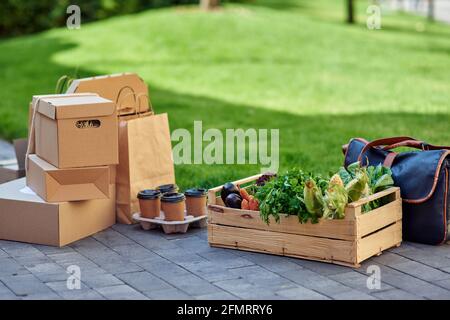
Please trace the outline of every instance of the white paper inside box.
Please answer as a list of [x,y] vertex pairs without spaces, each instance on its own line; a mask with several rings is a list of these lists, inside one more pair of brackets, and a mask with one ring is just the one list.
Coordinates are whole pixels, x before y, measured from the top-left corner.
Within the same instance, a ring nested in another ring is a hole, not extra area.
[[71,202],[47,203],[28,188],[25,183],[25,177],[0,185],[0,239],[56,246],[63,246],[96,233],[109,227],[115,223],[115,185],[110,185],[110,199],[102,199]]

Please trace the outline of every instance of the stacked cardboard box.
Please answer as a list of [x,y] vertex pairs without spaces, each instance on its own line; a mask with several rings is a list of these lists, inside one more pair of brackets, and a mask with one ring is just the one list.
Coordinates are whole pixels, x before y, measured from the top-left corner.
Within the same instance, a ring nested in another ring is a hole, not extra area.
[[30,115],[30,138],[25,166],[27,178],[13,181],[0,186],[0,239],[11,240],[50,245],[62,246],[85,237],[109,227],[115,223],[115,194],[114,173],[110,173],[112,167],[118,163],[118,123],[115,103],[95,94],[63,94],[33,97]]

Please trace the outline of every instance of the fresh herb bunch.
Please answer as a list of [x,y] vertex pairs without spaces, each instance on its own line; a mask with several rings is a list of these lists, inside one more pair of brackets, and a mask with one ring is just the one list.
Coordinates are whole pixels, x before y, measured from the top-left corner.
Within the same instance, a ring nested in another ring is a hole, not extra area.
[[268,224],[271,215],[278,223],[280,219],[279,213],[290,215],[297,215],[301,223],[306,223],[309,219],[313,222],[317,222],[319,217],[308,212],[305,205],[304,198],[304,190],[306,181],[312,178],[323,193],[326,189],[328,184],[327,180],[318,175],[314,176],[310,173],[306,173],[298,169],[294,169],[276,177],[266,182],[266,184],[259,188],[256,193],[256,197],[259,201],[260,214],[263,221]]

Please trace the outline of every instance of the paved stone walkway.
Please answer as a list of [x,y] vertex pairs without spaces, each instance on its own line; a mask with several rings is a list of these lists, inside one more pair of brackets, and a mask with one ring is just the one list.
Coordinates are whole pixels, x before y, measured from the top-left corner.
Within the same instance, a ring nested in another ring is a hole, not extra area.
[[[165,235],[160,230],[144,231],[138,226],[117,225],[107,230],[63,248],[58,248],[5,241],[0,241],[0,299],[390,299],[450,299],[450,245],[437,247],[408,243],[367,261],[359,270],[328,264],[289,258],[208,247],[206,229],[192,229],[185,235]],[[66,267],[77,264],[81,269],[81,289],[68,290]],[[368,289],[367,284],[367,267],[374,264],[380,267],[382,283],[380,289]]]
[[[191,229],[187,234],[166,235],[159,230],[145,231],[138,226],[116,225],[114,227],[66,247],[60,248],[20,243],[0,240],[0,299],[353,299],[450,299],[450,245],[436,247],[410,243],[406,243],[366,262],[359,270],[328,264],[289,258],[208,247],[206,229]],[[68,276],[67,267],[76,265],[81,268],[81,288],[70,290],[67,285]],[[367,268],[372,265],[379,266],[381,273],[381,288],[369,289],[367,285],[368,277]],[[11,148],[0,141],[0,157],[8,158]]]

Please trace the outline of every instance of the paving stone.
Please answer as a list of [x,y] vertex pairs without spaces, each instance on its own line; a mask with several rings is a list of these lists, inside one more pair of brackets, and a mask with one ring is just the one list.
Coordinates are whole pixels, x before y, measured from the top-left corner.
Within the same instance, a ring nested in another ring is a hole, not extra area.
[[186,276],[193,274],[185,269],[167,260],[161,261],[157,261],[152,260],[148,261],[140,261],[136,263],[147,271],[163,279],[175,277]]
[[46,287],[47,286],[55,292],[59,293],[65,291],[79,291],[88,290],[89,288],[86,284],[81,281],[80,284],[80,289],[71,289],[68,287],[68,283],[66,279],[65,281],[58,281],[50,282],[46,283]]
[[84,256],[95,262],[98,260],[105,260],[111,258],[120,257],[119,254],[114,251],[110,248],[98,241],[93,238],[86,238],[75,243],[71,245],[72,248]]
[[21,265],[15,260],[12,258],[0,258],[0,276],[10,276],[15,275],[28,274],[30,273],[26,268]]
[[59,294],[63,299],[68,300],[105,300],[105,297],[104,297],[94,290],[92,289],[87,289],[89,290],[82,291],[78,290],[64,291],[59,293]]
[[199,296],[195,297],[195,299],[200,300],[238,300],[238,297],[224,291],[220,292],[209,294]]
[[373,296],[367,294],[357,290],[349,290],[351,291],[346,291],[338,294],[333,297],[333,299],[340,300],[376,300],[377,298]]
[[17,262],[25,267],[32,267],[36,265],[48,263],[52,263],[53,261],[47,256],[43,254],[41,255],[36,255],[26,256],[16,257],[14,258]]
[[279,298],[281,296],[277,296],[275,292],[271,292],[263,287],[252,284],[248,280],[244,279],[235,279],[231,280],[226,280],[213,283],[218,287],[242,299],[270,300]]
[[240,268],[230,269],[229,272],[237,277],[245,279],[251,283],[270,289],[271,291],[275,291],[287,289],[297,287],[297,284],[270,271],[260,266],[252,266],[244,267]]
[[172,241],[175,240],[188,238],[196,235],[201,233],[205,230],[204,229],[192,227],[189,227],[188,232],[184,233],[185,234],[181,233],[165,234],[161,229],[156,229],[151,231],[156,234],[158,234],[159,233],[161,237]]
[[54,254],[65,253],[74,251],[71,247],[67,246],[61,247],[48,246],[44,245],[40,245],[34,244],[33,246],[38,250],[47,255]]
[[416,248],[413,243],[409,242],[402,242],[401,246],[399,247],[394,247],[387,250],[389,252],[394,253],[398,253],[398,254],[407,250],[415,249]]
[[173,286],[190,295],[195,296],[203,295],[207,294],[220,292],[221,290],[207,281],[199,277],[192,274],[187,275],[168,278],[164,279]]
[[104,260],[98,260],[96,261],[101,267],[103,269],[109,273],[117,275],[118,274],[133,272],[142,271],[143,269],[136,264],[120,257],[116,258],[111,258]]
[[156,290],[150,291],[145,293],[146,296],[153,300],[191,300],[194,298],[193,297],[176,288],[172,288],[170,289]]
[[96,240],[92,238],[88,238],[80,241],[73,245],[73,248],[84,256],[86,257],[106,271],[110,273],[115,274],[131,272],[142,271],[140,267],[134,263],[121,256],[116,252],[109,248],[105,246]]
[[171,241],[173,243],[180,247],[187,252],[196,253],[200,253],[217,252],[225,250],[225,249],[210,247],[207,241],[197,236],[191,236],[184,238]]
[[115,300],[148,300],[148,297],[145,296],[131,287],[127,285],[116,285],[118,286],[113,286],[94,289],[103,296],[108,299]]
[[133,262],[145,260],[150,260],[152,259],[157,260],[162,258],[155,253],[148,249],[136,243],[132,243],[134,244],[129,244],[111,247],[113,250],[121,256]]
[[178,248],[170,249],[154,249],[153,251],[159,255],[169,260],[178,264],[183,263],[190,263],[200,261],[204,261],[208,260],[195,253],[188,253],[184,250],[182,248],[176,247]]
[[244,256],[247,261],[251,261],[253,265],[256,264],[261,266],[268,270],[275,272],[282,272],[288,270],[298,270],[303,268],[295,263],[289,258],[266,254],[256,253],[248,253],[244,255]]
[[34,274],[49,273],[53,273],[66,272],[66,270],[59,265],[55,263],[44,263],[42,264],[41,264],[25,266],[30,272]]
[[125,235],[136,242],[149,249],[175,249],[179,247],[176,244],[162,237],[160,232],[155,232],[142,230],[140,226],[136,225],[125,225],[117,224],[113,226],[113,229]]
[[389,267],[381,266],[381,274],[382,282],[388,283],[390,285],[408,292],[421,297],[432,299],[450,298],[450,291],[444,289],[438,286],[404,273],[396,270]]
[[0,281],[1,281],[12,291],[17,295],[23,297],[28,295],[37,294],[43,294],[47,293],[52,292],[48,287],[32,274],[23,274],[25,275],[9,276],[4,276],[0,277]]
[[87,284],[90,288],[96,288],[107,287],[117,285],[124,284],[120,279],[115,276],[111,274],[103,273],[82,273],[81,276],[81,280],[82,282]]
[[408,274],[420,279],[427,281],[432,281],[450,279],[450,273],[448,273],[438,270],[415,261],[410,261],[404,263],[398,264],[391,266],[392,268]]
[[3,258],[9,257],[9,256],[6,252],[1,249],[0,250],[0,259]]
[[344,292],[353,290],[351,288],[340,283],[334,280],[316,273],[310,270],[306,269],[300,270],[289,270],[282,273],[282,276],[292,281],[305,287],[318,292],[329,297],[333,297]]
[[54,282],[50,282],[45,284],[49,287],[64,299],[69,300],[101,300],[105,298],[97,292],[88,287],[85,283],[81,282],[80,289],[69,289],[67,286],[67,281],[58,281]]
[[20,297],[18,297],[7,287],[1,282],[0,283],[0,300],[18,299]]
[[349,268],[347,267],[342,266],[329,263],[320,262],[308,260],[300,259],[296,259],[295,262],[297,264],[304,268],[308,269],[315,272],[316,273],[326,276],[338,274],[343,273],[349,272]]
[[450,290],[450,279],[445,279],[447,280],[443,280],[433,281],[432,283],[440,287],[444,288],[448,290]]
[[208,236],[207,232],[200,232],[196,234],[196,236],[205,241],[208,242]]
[[[402,256],[429,266],[435,268],[446,268],[450,267],[450,258],[443,255],[436,254],[436,252],[423,250],[415,248],[415,249],[406,250],[398,254]],[[446,250],[449,251],[450,248]]]
[[291,299],[302,300],[329,300],[329,298],[316,292],[306,288],[298,286],[299,287],[279,291],[275,292],[279,295],[285,298]]
[[48,292],[46,293],[40,293],[32,294],[22,297],[21,296],[21,300],[62,300],[63,298],[59,295],[56,293],[52,292]]
[[74,265],[78,266],[82,269],[80,270],[93,269],[100,267],[95,263],[84,256],[77,252],[65,252],[67,253],[52,254],[48,256],[50,259],[65,268]]
[[223,252],[217,252],[201,253],[201,256],[212,262],[222,266],[222,267],[227,268],[236,268],[253,265],[255,264],[253,262],[241,257],[237,256],[234,254],[230,252],[226,251],[221,251]]
[[108,247],[122,246],[123,245],[135,244],[135,242],[122,234],[113,229],[109,228],[109,229],[105,230],[94,235],[93,238],[94,238],[100,242]]
[[384,278],[383,279],[383,274],[381,271],[381,280],[380,289],[372,289],[368,287],[367,283],[370,275],[354,271],[349,271],[351,272],[336,274],[338,275],[331,275],[330,278],[345,285],[349,287],[368,294],[371,294],[375,292],[383,290],[392,289],[392,286],[383,282]]
[[25,266],[27,269],[29,271],[43,282],[50,282],[62,280],[66,280],[69,276],[66,269],[57,264],[53,262],[45,263],[34,265]]
[[372,294],[372,295],[377,298],[383,300],[422,300],[423,298],[417,296],[400,289],[391,289],[386,291],[376,292]]
[[145,294],[150,291],[168,289],[174,289],[171,285],[146,271],[139,272],[129,273],[118,275],[118,277],[128,285]]
[[233,273],[229,270],[225,268],[219,263],[214,263],[210,261],[206,260],[207,261],[198,261],[187,263],[181,263],[180,265],[184,268],[198,276],[210,282],[233,279],[239,278],[240,276]]
[[389,252],[383,252],[380,256],[374,257],[371,260],[379,264],[381,264],[389,266],[393,265],[407,262],[411,261],[410,259],[406,258],[401,255]]
[[20,244],[22,245],[4,247],[3,250],[9,254],[7,255],[9,255],[14,258],[21,257],[42,256],[45,256],[42,252],[38,250],[31,245],[27,244]]

